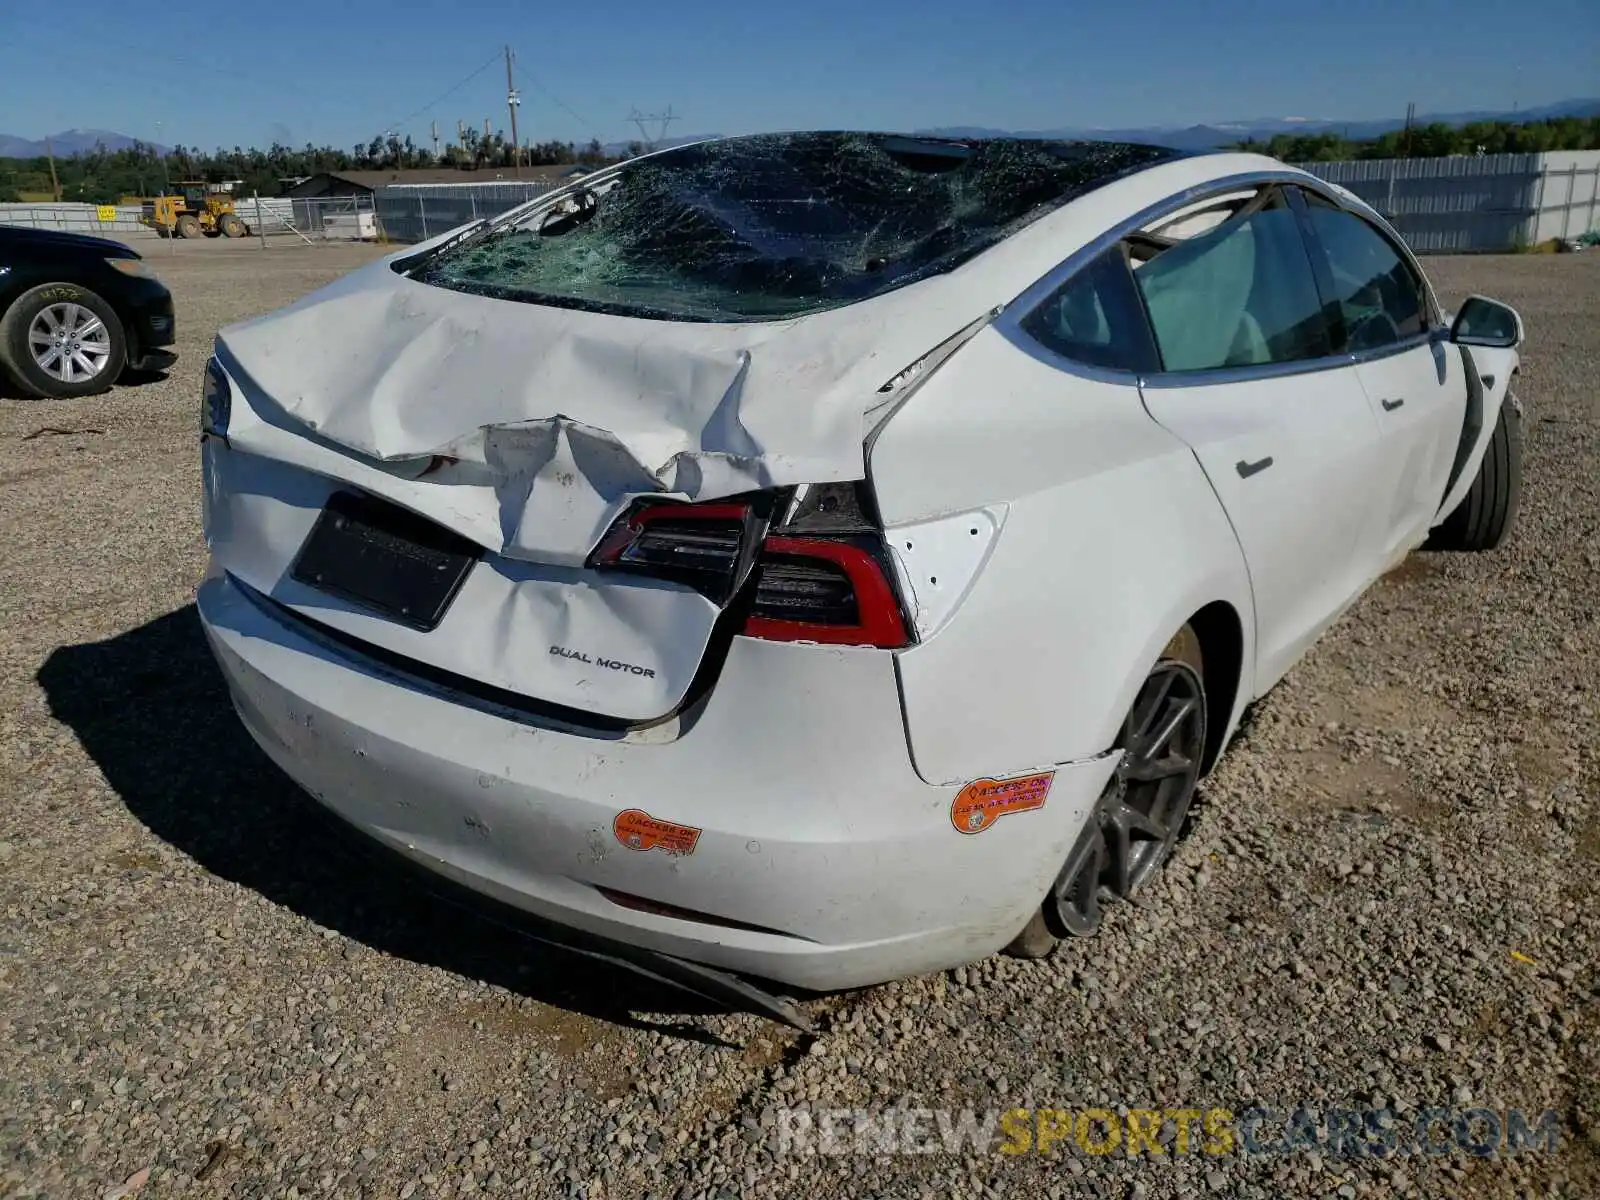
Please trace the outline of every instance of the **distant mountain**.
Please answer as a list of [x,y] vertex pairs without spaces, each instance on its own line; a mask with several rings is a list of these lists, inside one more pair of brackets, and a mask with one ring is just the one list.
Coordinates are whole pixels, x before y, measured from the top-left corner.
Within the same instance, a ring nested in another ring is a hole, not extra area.
[[1247,135],[1218,127],[1198,125],[1187,128],[1155,127],[1112,129],[1064,128],[1013,131],[987,127],[959,126],[915,130],[921,136],[967,139],[1011,137],[1073,140],[1086,139],[1156,144],[1184,150],[1208,150],[1240,140]]
[[[1347,121],[1330,118],[1292,116],[1251,118],[1183,126],[1152,126],[1109,128],[1069,127],[1023,130],[1012,130],[975,126],[950,126],[915,130],[920,135],[967,139],[1011,136],[1045,138],[1112,140],[1162,145],[1185,151],[1209,151],[1251,138],[1264,141],[1278,134],[1310,134],[1335,131],[1352,140],[1368,140],[1404,126],[1404,117],[1358,121]],[[1571,116],[1582,117],[1600,116],[1600,98],[1572,99],[1523,110],[1486,110],[1420,114],[1413,119],[1415,124],[1441,123],[1455,127],[1476,121],[1531,121]],[[714,134],[668,138],[660,144],[664,148],[721,135]],[[618,155],[625,151],[626,141],[606,145],[607,154]]]
[[[917,130],[922,135],[962,138],[1009,136],[1073,139],[1080,138],[1150,143],[1191,151],[1211,150],[1250,138],[1264,141],[1278,134],[1311,134],[1334,131],[1352,140],[1370,139],[1404,126],[1404,118],[1357,121],[1300,117],[1264,117],[1189,126],[1155,126],[1120,128],[1065,127],[1039,130],[1010,131],[981,127],[962,126]],[[1600,117],[1600,98],[1568,100],[1528,109],[1418,114],[1413,123],[1458,126],[1477,121],[1530,121],[1563,117]]]
[[[1366,140],[1404,126],[1403,118],[1349,121],[1317,117],[1262,117],[1184,126],[1150,126],[1113,128],[1061,127],[1027,130],[1010,130],[972,126],[950,126],[915,130],[921,135],[963,138],[1014,136],[1073,139],[1082,138],[1152,143],[1193,151],[1210,150],[1250,138],[1264,141],[1278,134],[1310,134],[1335,131],[1352,140]],[[1518,110],[1485,110],[1421,114],[1413,119],[1418,124],[1440,123],[1457,127],[1475,121],[1530,121],[1570,116],[1583,117],[1600,116],[1600,98],[1582,98]],[[109,130],[73,129],[50,136],[53,152],[62,158],[91,151],[101,142],[110,151],[132,147],[139,139]],[[46,153],[45,141],[0,134],[0,158],[39,157]],[[721,136],[715,133],[668,137],[659,144],[664,148]],[[607,155],[621,155],[629,142],[621,140],[604,145]]]
[[[103,143],[108,152],[130,148],[142,140],[109,130],[85,129],[72,129],[50,135],[48,151],[45,138],[35,141],[11,135],[0,134],[0,158],[28,158],[44,156],[50,151],[62,158],[93,151],[98,144]],[[167,148],[145,142],[159,153]]]

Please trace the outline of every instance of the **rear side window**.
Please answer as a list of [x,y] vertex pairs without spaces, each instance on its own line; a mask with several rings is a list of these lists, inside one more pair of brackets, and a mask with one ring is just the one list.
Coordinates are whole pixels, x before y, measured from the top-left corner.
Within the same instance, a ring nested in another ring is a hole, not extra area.
[[1346,349],[1355,352],[1378,349],[1424,333],[1427,323],[1423,286],[1407,261],[1385,236],[1361,217],[1308,192],[1306,217],[1325,255],[1346,332]]
[[1096,258],[1032,311],[1021,321],[1023,331],[1056,354],[1089,365],[1138,373],[1159,370],[1159,363],[1146,320],[1130,275],[1123,246],[1118,244]]
[[1311,360],[1332,353],[1329,325],[1294,212],[1276,191],[1232,200],[1220,208],[1186,213],[1181,219],[1130,238],[1134,279],[1146,306],[1164,369],[1173,373]]

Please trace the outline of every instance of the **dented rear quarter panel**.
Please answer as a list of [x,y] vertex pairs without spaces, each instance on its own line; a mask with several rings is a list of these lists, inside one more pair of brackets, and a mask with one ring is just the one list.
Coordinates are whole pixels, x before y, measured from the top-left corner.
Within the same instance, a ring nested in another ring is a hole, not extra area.
[[1249,690],[1254,628],[1248,573],[1233,529],[1190,448],[1147,416],[1135,385],[1103,382],[1064,372],[1048,356],[999,326],[984,330],[940,368],[882,428],[871,453],[872,482],[889,533],[939,515],[1004,503],[1006,513],[986,562],[960,605],[933,637],[897,655],[908,735],[921,777],[942,782],[1084,758],[1108,750],[1134,695],[1167,641],[1195,611],[1216,600],[1232,605],[1243,626],[1246,665],[1236,712]]

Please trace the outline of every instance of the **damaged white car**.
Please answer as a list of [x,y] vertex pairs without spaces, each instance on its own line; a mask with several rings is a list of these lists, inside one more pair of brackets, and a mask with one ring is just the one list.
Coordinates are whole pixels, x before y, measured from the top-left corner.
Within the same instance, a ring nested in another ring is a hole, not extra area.
[[965,962],[1006,947],[1031,956],[1098,927],[1105,903],[1137,889],[1173,848],[1196,789],[1241,716],[1364,589],[1417,545],[1491,549],[1514,521],[1520,474],[1520,409],[1509,393],[1522,326],[1508,307],[1474,297],[1450,320],[1395,232],[1354,196],[1268,158],[1126,145],[816,133],[726,139],[675,148],[599,172],[548,198],[387,257],[277,312],[223,330],[207,373],[202,423],[209,572],[197,599],[206,632],[248,731],[291,778],[369,838],[578,945],[715,994],[768,995],[750,977],[811,989],[861,985]]

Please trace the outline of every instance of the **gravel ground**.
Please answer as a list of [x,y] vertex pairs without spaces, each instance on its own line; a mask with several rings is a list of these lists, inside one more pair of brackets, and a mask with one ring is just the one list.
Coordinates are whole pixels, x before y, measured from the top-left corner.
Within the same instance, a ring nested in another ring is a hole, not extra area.
[[[282,304],[373,254],[372,250],[202,243],[150,255],[177,293],[181,362],[169,377],[72,404],[1,399],[0,742],[0,1195],[735,1197],[1112,1196],[1600,1195],[1600,1015],[1596,725],[1600,543],[1600,254],[1429,260],[1448,300],[1483,291],[1519,305],[1530,333],[1519,391],[1528,405],[1526,493],[1514,540],[1491,556],[1417,555],[1372,590],[1265,702],[1206,787],[1195,830],[1141,904],[1116,911],[1101,936],[1037,965],[1008,960],[812,1002],[825,1032],[811,1039],[540,950],[418,895],[408,882],[351,861],[238,727],[201,641],[190,598],[202,568],[195,423],[200,370],[217,326]],[[775,1107],[847,1107],[1394,1108],[1405,1123],[1430,1105],[1558,1112],[1560,1150],[1511,1156],[1084,1154],[778,1155]]]

